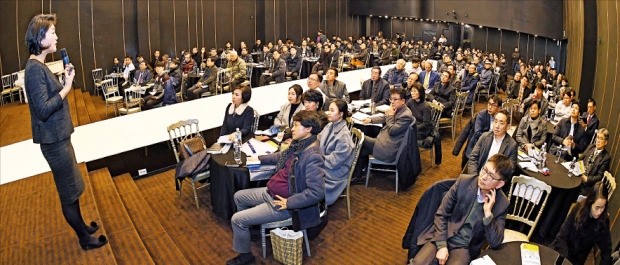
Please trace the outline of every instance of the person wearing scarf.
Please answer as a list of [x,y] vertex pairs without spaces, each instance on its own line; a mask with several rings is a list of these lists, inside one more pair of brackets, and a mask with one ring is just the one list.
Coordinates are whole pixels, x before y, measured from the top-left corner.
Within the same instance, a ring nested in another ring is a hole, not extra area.
[[[289,219],[299,220],[296,230],[300,230],[320,225],[320,213],[319,204],[324,198],[325,193],[324,170],[324,160],[321,154],[317,135],[321,130],[319,115],[315,112],[303,110],[293,116],[292,138],[293,140],[289,148],[284,151],[257,157],[263,165],[277,165],[274,175],[270,179],[265,187],[241,190],[235,193],[234,200],[238,211],[231,217],[231,224],[233,232],[233,250],[239,255],[227,261],[226,265],[254,264],[255,258],[251,251],[250,227],[256,225]],[[251,160],[257,158],[247,158]]]

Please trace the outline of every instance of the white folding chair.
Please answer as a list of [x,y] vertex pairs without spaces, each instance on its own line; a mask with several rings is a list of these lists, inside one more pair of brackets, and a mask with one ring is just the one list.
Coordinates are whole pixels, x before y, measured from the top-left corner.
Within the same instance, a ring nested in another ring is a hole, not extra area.
[[532,235],[542,213],[545,208],[551,190],[551,186],[541,181],[529,176],[515,176],[512,179],[509,195],[510,201],[508,212],[506,219],[522,223],[528,226],[527,234],[515,230],[507,229],[504,230],[504,242],[523,241],[529,241]]

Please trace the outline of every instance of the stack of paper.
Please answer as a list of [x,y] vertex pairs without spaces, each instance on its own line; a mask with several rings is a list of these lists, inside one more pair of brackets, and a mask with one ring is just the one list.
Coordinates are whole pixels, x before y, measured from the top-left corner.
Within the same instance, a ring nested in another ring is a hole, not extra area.
[[496,265],[496,263],[487,255],[484,256],[479,258],[472,261],[471,261],[470,265]]
[[522,243],[520,247],[521,251],[521,255],[522,265],[541,265],[539,250],[539,248],[537,245],[525,243]]
[[585,166],[583,160],[581,160],[575,162],[575,166],[571,172],[571,170],[570,166],[572,162],[573,161],[569,161],[561,163],[569,172],[576,176],[579,176],[585,173]]
[[351,101],[351,105],[359,109],[360,108],[370,105],[371,100],[369,99],[365,100],[355,100]]
[[351,117],[354,123],[364,125],[368,125],[382,127],[383,125],[379,123],[380,124],[371,124],[373,123],[367,124],[362,121],[367,118],[373,117],[384,116],[381,113],[372,115],[373,116],[360,112],[356,112]]
[[250,139],[250,140],[242,145],[241,150],[243,152],[248,156],[256,156],[268,154],[272,153],[276,151],[277,151],[277,145],[273,144],[270,142],[262,142],[257,140],[253,138]]

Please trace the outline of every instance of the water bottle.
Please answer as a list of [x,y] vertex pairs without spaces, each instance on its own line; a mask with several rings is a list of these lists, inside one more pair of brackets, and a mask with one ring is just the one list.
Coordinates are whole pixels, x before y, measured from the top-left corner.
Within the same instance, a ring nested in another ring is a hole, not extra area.
[[241,149],[240,151],[241,145],[241,133],[239,130],[239,128],[236,128],[235,137],[235,139],[233,139],[234,155],[234,159],[237,164],[241,164]]

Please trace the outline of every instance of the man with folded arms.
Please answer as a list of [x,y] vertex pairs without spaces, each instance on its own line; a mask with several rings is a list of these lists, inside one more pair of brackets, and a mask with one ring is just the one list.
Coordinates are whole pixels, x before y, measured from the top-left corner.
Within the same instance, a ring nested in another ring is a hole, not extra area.
[[361,100],[369,99],[377,105],[377,106],[387,104],[389,103],[390,94],[388,82],[384,79],[381,78],[381,68],[378,66],[376,66],[371,69],[371,78],[363,82],[359,96]]

